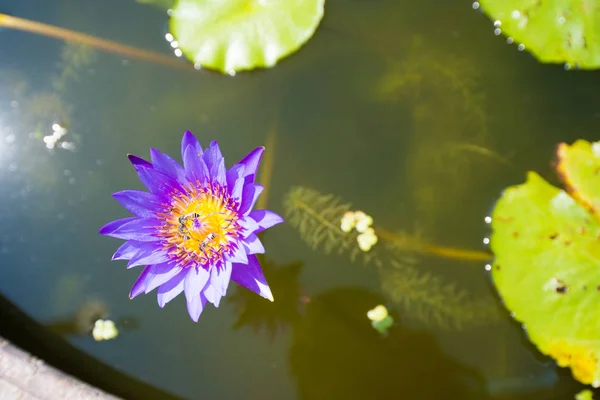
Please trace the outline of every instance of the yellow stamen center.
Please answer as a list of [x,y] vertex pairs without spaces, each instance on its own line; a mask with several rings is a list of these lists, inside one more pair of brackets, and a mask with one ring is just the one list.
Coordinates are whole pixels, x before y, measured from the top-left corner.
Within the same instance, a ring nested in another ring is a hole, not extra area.
[[210,264],[217,264],[223,259],[223,255],[232,251],[231,244],[239,235],[238,215],[234,208],[236,204],[230,197],[225,189],[216,184],[209,184],[202,187],[191,185],[185,186],[186,192],[174,195],[169,210],[160,215],[165,221],[160,234],[164,239],[164,246],[172,257],[179,263],[185,266],[192,264],[206,266]]

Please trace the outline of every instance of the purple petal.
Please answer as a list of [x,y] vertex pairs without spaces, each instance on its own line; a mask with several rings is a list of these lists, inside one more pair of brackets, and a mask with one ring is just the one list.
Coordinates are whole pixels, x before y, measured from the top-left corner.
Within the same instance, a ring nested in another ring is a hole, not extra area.
[[130,154],[127,155],[127,156],[131,163],[135,166],[142,166],[150,168],[153,168],[153,165],[149,162],[137,156]]
[[226,261],[221,269],[213,266],[211,269],[211,285],[223,296],[225,296],[230,281],[232,270],[232,265],[230,262]]
[[177,189],[183,192],[181,185],[177,181],[166,175],[152,168],[137,166],[136,168],[139,178],[144,185],[153,193],[160,196],[164,196]]
[[128,260],[135,256],[140,250],[141,244],[146,242],[127,241],[121,245],[117,250],[112,257],[112,260]]
[[166,175],[176,179],[183,184],[186,182],[185,175],[185,171],[178,162],[166,154],[163,153],[156,149],[152,148],[150,151],[152,162],[155,169],[162,172]]
[[274,301],[271,291],[267,283],[259,263],[255,255],[250,255],[248,258],[248,264],[233,264],[231,279],[235,282],[271,301]]
[[139,246],[139,250],[130,260],[127,267],[128,269],[137,266],[142,265],[146,265],[161,264],[170,260],[167,253],[162,247],[154,242],[141,242],[141,245]]
[[112,196],[126,209],[137,216],[142,217],[153,217],[161,208],[161,201],[159,197],[151,193],[135,190],[125,190],[113,194]]
[[182,271],[182,267],[176,264],[170,263],[164,263],[157,265],[152,265],[150,270],[148,273],[149,277],[147,283],[145,291],[146,294],[163,284],[169,281]]
[[244,230],[243,235],[244,238],[253,233],[260,227],[258,223],[253,219],[248,216],[247,216],[237,221]]
[[245,166],[241,164],[237,164],[233,166],[232,166],[228,172],[227,170],[226,176],[227,186],[231,192],[237,181],[241,178],[243,178],[244,167]]
[[230,190],[230,194],[233,200],[238,204],[238,209],[240,204],[241,205],[242,201],[243,189],[245,182],[243,178],[244,177],[240,177],[235,183],[233,187]]
[[265,148],[261,146],[257,148],[252,151],[237,163],[245,166],[244,176],[247,183],[253,183],[255,180],[257,170],[262,156],[264,152]]
[[212,177],[212,181],[218,183],[219,185],[224,186],[227,184],[226,179],[226,171],[224,159],[222,157],[212,164],[210,175]]
[[259,233],[277,224],[284,222],[283,218],[277,214],[269,210],[254,210],[249,213],[250,217],[257,222],[260,228],[256,230],[256,233]]
[[144,293],[146,286],[148,282],[148,275],[150,268],[151,267],[145,267],[133,285],[130,291],[129,298],[132,299],[140,294]]
[[254,234],[250,234],[248,237],[242,240],[243,245],[246,249],[246,253],[250,255],[255,254],[265,254],[265,249],[263,245],[258,236]]
[[248,262],[248,260],[246,252],[244,247],[242,244],[238,244],[238,245],[234,247],[233,253],[228,257],[228,261],[232,263],[240,263],[244,264]]
[[159,307],[163,308],[166,304],[181,293],[184,289],[184,280],[187,275],[188,271],[184,269],[180,271],[177,275],[167,282],[159,286],[157,293],[157,298]]
[[216,307],[218,307],[220,303],[220,301],[222,297],[218,290],[213,286],[211,285],[207,285],[207,286],[203,292],[204,296],[206,297],[207,301],[211,303]]
[[130,217],[110,222],[102,227],[99,233],[117,238],[126,240],[147,241],[158,241],[162,239],[160,237],[152,236],[157,232],[157,228],[160,224],[160,222],[152,218],[146,218]]
[[198,181],[202,183],[209,177],[209,170],[200,154],[200,157],[194,148],[188,147],[185,151],[183,159],[186,172],[186,178],[190,181],[194,182]]
[[263,190],[263,186],[259,184],[247,184],[243,189],[242,199],[242,203],[239,211],[241,215],[246,215],[254,206],[259,196]]
[[189,315],[194,322],[198,322],[200,316],[206,304],[207,300],[205,296],[201,293],[200,293],[190,300],[187,300],[187,303],[186,303]]
[[218,163],[223,157],[219,148],[217,141],[211,141],[209,148],[205,151],[203,155],[203,159],[210,171],[213,165]]
[[[192,153],[195,153],[196,157],[202,157],[203,153],[202,147],[197,139],[190,131],[186,131],[183,137],[181,147],[181,153],[182,159],[185,159],[185,153],[188,147],[192,150]],[[187,172],[187,166],[186,169]]]
[[200,295],[210,276],[209,272],[201,268],[191,267],[184,281],[184,290],[186,298],[188,312],[193,321],[197,322],[206,302],[206,298]]

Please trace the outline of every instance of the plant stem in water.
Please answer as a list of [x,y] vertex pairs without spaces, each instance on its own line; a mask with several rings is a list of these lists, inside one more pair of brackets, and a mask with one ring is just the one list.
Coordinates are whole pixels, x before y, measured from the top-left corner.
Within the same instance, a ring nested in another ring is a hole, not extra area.
[[55,38],[68,42],[88,45],[101,50],[163,65],[174,68],[195,71],[189,64],[161,54],[98,38],[93,36],[46,24],[15,17],[0,13],[0,27],[9,28]]
[[427,244],[412,245],[408,244],[406,240],[399,237],[388,231],[378,228],[375,233],[384,240],[403,246],[410,247],[410,250],[434,255],[445,258],[470,261],[488,261],[492,259],[493,255],[487,252],[474,250],[446,247]]

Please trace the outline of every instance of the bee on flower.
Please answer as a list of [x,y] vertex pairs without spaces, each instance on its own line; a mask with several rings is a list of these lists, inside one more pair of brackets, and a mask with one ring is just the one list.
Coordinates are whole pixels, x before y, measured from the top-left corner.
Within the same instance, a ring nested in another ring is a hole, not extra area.
[[130,292],[130,299],[156,289],[160,308],[180,294],[184,293],[190,318],[196,323],[208,301],[217,308],[231,280],[272,301],[273,297],[256,256],[266,251],[256,234],[284,221],[282,217],[270,210],[252,210],[264,187],[255,183],[256,172],[265,147],[258,147],[228,170],[216,140],[205,150],[191,132],[187,131],[183,137],[181,148],[183,166],[167,155],[151,148],[151,162],[133,155],[128,156],[143,183],[150,192],[127,190],[112,194],[134,216],[111,222],[100,229],[101,234],[127,240],[113,255],[113,260],[129,260],[128,268],[145,265]]

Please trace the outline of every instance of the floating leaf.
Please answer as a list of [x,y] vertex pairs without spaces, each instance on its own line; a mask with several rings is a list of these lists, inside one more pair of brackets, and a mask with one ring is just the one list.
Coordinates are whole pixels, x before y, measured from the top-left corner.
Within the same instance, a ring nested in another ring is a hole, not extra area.
[[383,305],[379,305],[367,312],[367,317],[371,320],[371,324],[373,328],[383,335],[387,335],[387,330],[392,327],[394,322],[393,318],[389,314],[387,308]]
[[513,312],[513,317],[525,325],[531,341],[545,354],[552,356],[561,367],[570,366],[574,377],[582,383],[600,385],[599,359],[600,355],[600,233],[600,224],[586,209],[564,191],[552,186],[535,173],[529,172],[526,183],[505,189],[492,214],[492,224],[491,247],[496,257],[492,269],[493,280],[507,308]]
[[529,50],[541,63],[566,63],[566,67],[577,66],[584,69],[595,69],[600,67],[600,42],[597,38],[600,33],[600,11],[594,3],[569,0],[544,1],[528,0],[479,0],[484,12],[491,19],[495,21],[494,26],[506,36],[519,45],[519,50]]
[[577,140],[573,145],[569,146],[563,143],[558,146],[557,154],[559,162],[557,168],[559,173],[568,187],[571,191],[571,195],[576,198],[579,202],[589,208],[598,218],[600,209],[600,142],[592,143],[582,140]]
[[324,14],[324,0],[234,0],[217,2],[206,0],[178,0],[172,9],[170,23],[170,29],[184,55],[197,65],[227,73],[234,71],[249,70],[259,67],[272,67],[279,60],[297,51],[314,33]]

